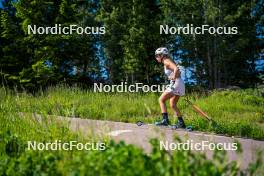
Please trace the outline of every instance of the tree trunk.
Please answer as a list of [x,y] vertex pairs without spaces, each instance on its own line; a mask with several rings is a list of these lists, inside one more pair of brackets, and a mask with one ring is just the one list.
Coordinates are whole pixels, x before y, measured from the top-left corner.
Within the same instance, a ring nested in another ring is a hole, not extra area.
[[209,89],[213,89],[213,78],[212,65],[212,61],[210,53],[210,48],[208,40],[207,42],[207,60],[208,70],[209,78],[208,76],[209,84]]
[[[212,60],[210,50],[210,39],[207,35],[206,42],[206,56],[208,71],[208,75],[209,75],[208,79],[209,85],[209,89],[213,89],[213,79],[212,64]],[[206,12],[207,8],[208,1],[205,1],[204,6],[204,12]],[[207,24],[208,20],[207,21],[207,17],[205,14],[204,19],[205,19],[204,24]]]
[[[214,43],[213,48],[214,46],[213,50],[214,54],[213,63],[213,88],[218,88],[217,79],[218,81],[217,77],[218,69],[217,63],[219,59],[219,55],[217,51],[217,46],[218,48],[217,41],[217,36],[214,36],[214,40],[213,41]],[[215,23],[216,24],[214,20],[214,27],[215,25],[216,27]]]

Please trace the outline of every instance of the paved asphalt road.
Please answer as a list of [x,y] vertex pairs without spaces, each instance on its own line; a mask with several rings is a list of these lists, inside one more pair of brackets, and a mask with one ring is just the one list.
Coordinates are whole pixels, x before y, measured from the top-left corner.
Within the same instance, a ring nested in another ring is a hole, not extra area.
[[[256,151],[260,149],[260,150],[264,151],[264,141],[261,141],[250,139],[223,136],[201,132],[189,132],[180,129],[174,130],[167,128],[162,128],[151,125],[144,125],[139,127],[135,124],[108,121],[94,120],[75,118],[68,118],[69,122],[69,126],[71,130],[76,131],[80,131],[85,134],[94,134],[98,136],[108,136],[116,141],[120,141],[122,140],[129,144],[133,144],[143,148],[147,152],[151,152],[151,146],[148,141],[152,138],[158,138],[162,144],[171,144],[171,146],[175,146],[176,141],[174,140],[175,135],[181,138],[184,143],[188,140],[193,142],[191,143],[200,143],[204,141],[212,142],[216,144],[223,143],[229,148],[234,142],[238,141],[241,145],[243,152],[239,154],[235,151],[227,151],[229,161],[236,160],[239,162],[241,169],[246,169],[250,163],[256,159]],[[204,149],[206,150],[195,152],[204,152],[209,159],[212,155],[212,151]],[[66,118],[60,117],[64,119]]]

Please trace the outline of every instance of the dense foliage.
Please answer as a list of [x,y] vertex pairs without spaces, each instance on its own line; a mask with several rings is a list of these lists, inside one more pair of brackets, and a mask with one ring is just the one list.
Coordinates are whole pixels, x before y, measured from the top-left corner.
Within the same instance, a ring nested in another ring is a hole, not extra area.
[[[187,0],[158,1],[154,0],[146,1],[133,0],[123,1],[103,0],[97,1],[57,0],[53,1],[37,0],[20,0],[16,1],[8,0],[3,0],[1,9],[0,44],[0,65],[1,83],[10,86],[34,89],[38,87],[64,82],[73,83],[80,83],[89,85],[93,82],[104,81],[115,83],[122,81],[151,83],[159,83],[163,81],[162,70],[154,61],[154,50],[160,46],[167,46],[170,50],[174,59],[190,71],[186,76],[190,77],[188,83],[195,82],[197,85],[212,89],[229,85],[252,86],[261,81],[260,77],[263,71],[256,67],[256,61],[263,60],[263,4],[263,0],[230,1],[208,0],[201,0],[197,1]],[[27,28],[29,24],[40,26],[47,26],[76,24],[82,26],[104,26],[106,30],[106,35],[41,35],[27,34]],[[185,26],[190,23],[197,27],[206,24],[213,26],[237,26],[239,33],[235,35],[160,35],[160,25],[167,25],[172,26]]]

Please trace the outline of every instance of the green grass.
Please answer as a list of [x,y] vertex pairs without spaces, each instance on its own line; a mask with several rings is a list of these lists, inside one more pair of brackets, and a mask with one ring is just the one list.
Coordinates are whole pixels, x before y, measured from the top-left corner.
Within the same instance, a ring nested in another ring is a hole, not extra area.
[[[140,120],[151,123],[160,118],[160,110],[158,100],[160,94],[154,93],[95,93],[91,91],[82,90],[75,87],[60,86],[48,88],[48,90],[39,92],[36,96],[25,93],[14,93],[8,89],[6,94],[2,87],[1,94],[1,110],[12,109],[16,112],[23,112],[64,116],[116,121],[128,122],[133,123]],[[264,139],[264,89],[245,89],[247,90],[213,92],[208,95],[203,95],[195,93],[188,94],[189,99],[210,115],[216,121],[221,128],[215,128],[193,111],[191,106],[181,98],[178,105],[182,112],[187,125],[192,125],[195,130],[212,132],[235,136],[240,136],[260,139]],[[173,114],[168,106],[170,116],[174,124],[177,118],[173,118]]]
[[[156,138],[151,140],[152,147],[152,152],[147,154],[141,149],[132,145],[128,145],[123,142],[117,143],[112,141],[104,140],[107,144],[106,150],[101,151],[95,150],[83,150],[79,151],[75,150],[68,151],[58,150],[60,151],[43,150],[26,150],[27,141],[48,142],[52,142],[56,140],[60,140],[64,142],[68,142],[72,140],[82,143],[99,141],[93,136],[84,136],[79,133],[74,133],[69,130],[66,123],[56,123],[56,119],[45,118],[41,123],[34,118],[27,115],[21,115],[8,111],[0,113],[0,174],[9,176],[18,175],[90,175],[92,176],[97,175],[107,176],[114,175],[144,175],[148,176],[153,175],[228,175],[238,175],[243,173],[249,175],[260,174],[264,171],[260,160],[250,164],[248,169],[240,171],[238,162],[234,161],[229,163],[225,151],[215,151],[211,160],[206,159],[205,155],[199,152],[193,153],[192,151],[176,150],[171,153],[159,149],[159,142]],[[180,142],[179,138],[174,140]]]
[[[229,163],[225,151],[215,151],[212,160],[207,160],[204,154],[197,152],[178,150],[171,153],[159,149],[159,143],[157,139],[151,140],[152,147],[152,152],[147,154],[141,149],[133,145],[128,145],[122,142],[118,143],[111,141],[106,137],[98,137],[93,134],[84,134],[73,132],[68,128],[68,124],[63,121],[58,122],[53,116],[47,116],[47,114],[53,114],[67,116],[76,116],[86,117],[97,114],[94,118],[110,120],[125,121],[131,122],[143,118],[152,122],[155,116],[159,115],[157,100],[158,96],[154,94],[96,94],[79,90],[74,88],[57,87],[51,89],[39,96],[34,96],[24,93],[18,94],[8,90],[1,89],[0,96],[0,175],[93,175],[147,175],[240,175],[244,174],[253,175],[261,175],[263,168],[262,162],[260,159],[256,162],[250,164],[249,168],[242,173],[239,169],[239,163],[235,161]],[[87,151],[83,150],[79,151],[74,150],[70,151],[54,151],[26,150],[27,141],[34,141],[46,143],[55,141],[60,140],[64,142],[75,141],[82,143],[104,141],[107,145],[106,150],[100,151],[95,150]],[[43,119],[41,120],[32,116],[32,112],[36,112],[42,115]],[[196,116],[183,104],[180,105],[191,115]],[[207,100],[214,99],[212,95],[201,99]],[[176,142],[180,139],[175,139]],[[222,95],[215,95],[218,97]]]

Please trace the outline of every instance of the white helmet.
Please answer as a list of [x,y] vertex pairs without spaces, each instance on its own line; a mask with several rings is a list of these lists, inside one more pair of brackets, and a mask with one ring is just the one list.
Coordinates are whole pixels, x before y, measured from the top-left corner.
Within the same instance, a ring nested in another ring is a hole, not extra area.
[[157,49],[156,48],[155,55],[161,54],[162,55],[169,55],[169,52],[167,48],[165,47],[161,47]]

